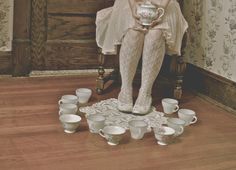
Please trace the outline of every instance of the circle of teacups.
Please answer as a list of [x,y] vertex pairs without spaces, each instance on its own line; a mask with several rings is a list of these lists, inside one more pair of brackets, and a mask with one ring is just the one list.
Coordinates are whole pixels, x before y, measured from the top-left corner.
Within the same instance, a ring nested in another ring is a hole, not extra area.
[[135,139],[142,139],[144,135],[148,130],[148,125],[145,121],[141,120],[132,120],[128,122],[131,135],[132,138]]
[[175,130],[175,136],[177,136],[181,135],[184,131],[185,121],[181,119],[177,118],[168,118],[167,121],[167,125]]
[[173,128],[166,126],[161,126],[159,127],[153,127],[155,138],[157,139],[157,143],[160,145],[167,145],[173,142],[173,140],[175,136],[175,130]]
[[77,115],[71,114],[64,114],[60,116],[59,119],[61,122],[63,126],[65,134],[66,133],[72,133],[76,132],[76,130],[78,127],[80,123],[81,119],[81,117]]
[[79,103],[84,104],[88,102],[92,94],[92,90],[88,88],[80,88],[76,89],[76,94],[78,98]]
[[171,114],[178,111],[179,110],[178,101],[178,100],[173,99],[169,98],[166,98],[162,99],[162,105],[164,113],[169,114]]
[[66,114],[76,114],[78,110],[78,109],[77,105],[69,103],[63,103],[59,105],[59,115]]
[[188,109],[180,109],[178,112],[178,117],[183,120],[185,121],[185,126],[186,126],[196,123],[198,119],[197,119],[195,111]]
[[105,117],[103,115],[97,114],[92,114],[90,115],[89,115],[85,118],[87,118],[87,122],[89,127],[89,131],[92,133],[99,133],[99,130],[104,128],[105,124]]
[[78,97],[74,95],[63,95],[59,101],[58,102],[59,105],[63,104],[64,102],[64,104],[67,103],[73,104],[77,105],[78,99]]
[[106,139],[108,144],[111,145],[118,145],[126,131],[123,127],[117,126],[105,126],[104,128],[99,130],[99,134],[104,138]]

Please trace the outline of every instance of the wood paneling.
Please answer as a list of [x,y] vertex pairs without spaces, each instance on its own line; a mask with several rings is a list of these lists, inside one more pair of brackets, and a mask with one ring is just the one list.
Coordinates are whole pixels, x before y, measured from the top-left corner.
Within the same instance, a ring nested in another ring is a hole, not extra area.
[[46,0],[36,1],[38,0],[32,0],[32,70],[60,70],[98,68],[98,51],[95,40],[95,30],[96,28],[95,23],[96,13],[98,10],[112,5],[113,1],[111,0]]
[[31,60],[30,55],[30,47],[31,41],[30,32],[31,24],[30,20],[31,14],[31,0],[23,0],[19,1],[14,1],[14,12],[13,33],[13,76],[24,76],[29,74],[31,68],[30,64]]
[[[61,125],[58,119],[58,101],[63,94],[74,94],[76,88],[83,87],[88,87],[93,89],[95,86],[95,77],[51,77],[47,78],[21,78],[1,79],[0,84],[0,170],[7,170],[98,170],[193,170],[236,170],[236,116],[221,109],[203,100],[197,96],[191,94],[185,93],[180,103],[180,108],[189,108],[195,110],[199,119],[196,124],[186,127],[184,133],[176,139],[174,143],[168,146],[159,146],[156,142],[153,132],[145,134],[143,140],[134,140],[130,138],[130,131],[126,132],[125,136],[120,145],[116,146],[109,146],[103,138],[95,134],[91,134],[88,130],[88,126],[84,115],[78,130],[75,134],[65,134]],[[104,95],[97,96],[94,90],[89,104],[95,103],[108,98],[117,97],[120,88],[114,86]],[[162,111],[160,100],[163,96],[161,91],[153,91],[154,98],[153,105],[157,106],[157,110]],[[139,88],[135,87],[135,94],[136,96]]]
[[236,110],[236,83],[225,78],[205,70],[201,68],[195,66],[191,64],[188,64],[188,65],[185,77],[185,86],[194,90],[211,98],[212,98],[218,102],[223,104],[235,110]]
[[31,61],[32,65],[32,69],[42,70],[45,69],[46,48],[47,32],[47,1],[45,0],[32,0],[32,9],[31,26],[32,24],[31,34],[32,44],[31,49],[32,55],[31,53],[32,59]]
[[0,52],[0,74],[11,74],[12,68],[12,53],[10,52]]
[[114,1],[115,0],[48,0],[48,13],[55,13],[59,14],[63,13],[70,14],[94,14],[99,10],[112,5]]
[[63,16],[58,15],[54,16],[55,15],[49,15],[48,18],[48,28],[47,32],[48,36],[47,35],[48,40],[57,40],[55,39],[64,40],[78,40],[91,39],[95,39],[95,28],[96,30],[95,23],[95,17],[94,15],[82,16],[69,16],[61,15]]
[[97,68],[97,60],[98,62],[97,55],[97,48],[96,44],[94,40],[90,41],[72,41],[68,40],[70,41],[48,41],[47,44],[47,58],[45,58],[45,69],[56,70],[72,69],[76,69],[81,68],[79,69],[88,68]]

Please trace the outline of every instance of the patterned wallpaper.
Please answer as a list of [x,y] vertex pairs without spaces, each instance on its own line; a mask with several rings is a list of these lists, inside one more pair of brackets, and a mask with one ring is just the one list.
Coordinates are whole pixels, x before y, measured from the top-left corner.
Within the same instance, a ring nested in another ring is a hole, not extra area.
[[184,14],[189,24],[189,37],[188,39],[185,57],[186,61],[200,67],[229,79],[236,82],[236,0],[185,0],[184,10]]
[[0,0],[0,51],[11,51],[11,43],[13,31],[13,26],[12,28],[13,22],[13,0]]

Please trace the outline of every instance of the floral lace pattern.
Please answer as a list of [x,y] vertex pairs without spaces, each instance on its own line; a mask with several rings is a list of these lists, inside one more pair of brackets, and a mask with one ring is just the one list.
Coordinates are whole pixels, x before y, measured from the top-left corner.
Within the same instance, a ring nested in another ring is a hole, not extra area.
[[82,107],[79,110],[84,113],[85,113],[86,118],[88,115],[95,114],[101,114],[106,117],[105,125],[117,125],[122,127],[126,129],[129,129],[128,122],[133,119],[139,120],[143,120],[148,124],[149,128],[150,131],[151,129],[151,127],[160,127],[161,125],[166,123],[166,118],[164,117],[164,113],[157,111],[156,110],[153,106],[152,109],[152,110],[149,114],[142,116],[141,116],[120,112],[117,108],[118,99],[112,98],[110,99],[104,100],[100,102],[93,104],[92,106]]

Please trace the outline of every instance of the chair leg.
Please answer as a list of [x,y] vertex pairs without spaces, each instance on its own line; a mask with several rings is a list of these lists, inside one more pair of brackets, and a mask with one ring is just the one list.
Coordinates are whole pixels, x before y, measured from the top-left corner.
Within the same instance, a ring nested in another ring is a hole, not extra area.
[[[119,79],[119,66],[115,66],[114,71],[106,75],[105,74],[104,64],[105,62],[105,57],[102,53],[100,48],[99,50],[99,54],[98,59],[99,63],[98,72],[98,76],[96,80],[96,90],[97,94],[103,94],[104,90],[105,90],[105,86],[106,82],[110,81],[111,80],[115,82],[117,82]],[[117,57],[116,56],[117,61],[119,61]]]
[[181,99],[183,91],[182,88],[183,83],[183,79],[186,68],[186,63],[184,61],[182,56],[177,56],[172,58],[171,68],[171,72],[173,72],[175,74],[176,78],[174,90],[174,95],[173,93],[174,98],[179,99]]
[[102,94],[102,93],[104,89],[105,80],[104,79],[105,77],[104,76],[105,72],[104,67],[105,58],[103,54],[102,53],[101,49],[99,49],[98,54],[99,54],[98,59],[99,65],[98,72],[98,76],[96,80],[96,90],[97,94]]
[[177,76],[176,85],[175,84],[174,95],[173,93],[174,98],[179,99],[181,99],[182,95],[182,89],[183,77],[181,76]]
[[97,94],[102,94],[104,89],[105,80],[104,79],[105,70],[104,70],[103,66],[99,66],[98,71],[98,76],[96,80],[96,90]]

